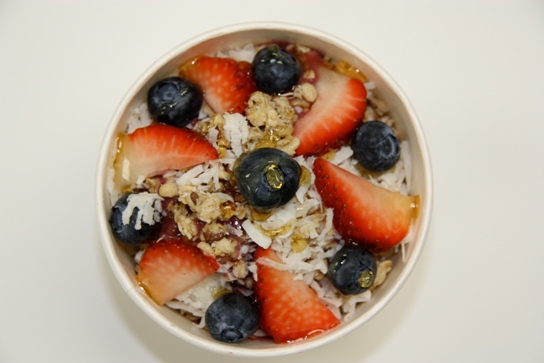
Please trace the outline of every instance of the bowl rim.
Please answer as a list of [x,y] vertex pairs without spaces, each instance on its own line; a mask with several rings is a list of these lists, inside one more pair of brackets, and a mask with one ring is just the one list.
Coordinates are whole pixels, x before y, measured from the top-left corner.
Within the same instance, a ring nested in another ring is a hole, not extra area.
[[[412,105],[404,93],[394,80],[383,68],[364,52],[347,42],[329,33],[304,25],[273,21],[258,21],[232,24],[213,29],[187,39],[164,54],[150,65],[129,88],[113,113],[103,137],[96,168],[95,189],[95,204],[103,249],[109,264],[122,288],[141,309],[153,320],[172,334],[200,348],[222,354],[253,357],[268,357],[299,353],[334,341],[358,328],[373,317],[389,303],[402,287],[412,272],[420,256],[426,241],[432,213],[433,195],[433,186],[431,162],[427,143],[418,117]],[[316,38],[344,49],[370,66],[382,79],[401,101],[412,121],[412,127],[422,156],[423,181],[426,187],[422,192],[420,210],[426,211],[418,216],[423,219],[420,223],[420,239],[405,262],[405,266],[391,288],[385,293],[383,297],[362,316],[353,320],[342,328],[330,331],[315,338],[292,344],[277,344],[272,348],[253,349],[234,344],[225,344],[204,339],[176,327],[155,309],[137,292],[132,280],[126,275],[118,260],[110,237],[108,220],[104,212],[104,196],[107,191],[105,183],[109,158],[117,124],[124,111],[143,84],[165,64],[175,56],[207,40],[224,35],[250,30],[274,30],[289,33],[299,33]]]

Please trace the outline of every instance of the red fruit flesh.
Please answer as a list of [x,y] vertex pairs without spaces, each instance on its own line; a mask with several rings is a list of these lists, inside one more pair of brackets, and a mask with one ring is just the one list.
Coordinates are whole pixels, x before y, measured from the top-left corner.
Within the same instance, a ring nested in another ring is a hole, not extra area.
[[406,196],[377,186],[357,175],[351,173],[333,164],[322,158],[317,158],[314,163],[313,170],[316,176],[315,186],[325,205],[334,210],[333,224],[338,233],[343,237],[364,245],[377,251],[384,251],[393,247],[404,239],[410,228],[413,218],[417,215],[418,196]]
[[181,67],[180,76],[186,78],[200,87],[203,92],[203,96],[205,100],[215,112],[220,113],[228,112],[235,113],[244,113],[247,102],[250,96],[256,89],[251,72],[251,65],[247,62],[238,62],[229,58],[216,58],[203,56]]
[[366,107],[366,98],[367,94],[365,86],[360,80],[343,75],[321,65],[317,70],[317,81],[315,85],[318,93],[318,97],[308,112],[295,122],[293,135],[300,139],[300,144],[296,151],[298,155],[320,154],[325,153],[328,149],[336,147],[346,142],[353,132],[361,123]]
[[145,177],[158,175],[167,170],[181,170],[211,160],[217,159],[218,155],[216,149],[200,135],[188,129],[161,124],[156,124],[137,129],[132,134],[122,134],[118,140],[118,152],[114,164],[117,183],[122,185],[133,184],[141,174]]
[[140,269],[138,273],[137,278],[141,285],[148,294],[157,304],[162,306],[164,303],[174,298],[210,276],[219,268],[218,262],[213,258],[206,256],[196,247],[191,245],[184,239],[172,237],[163,237],[145,250],[139,265]]
[[315,292],[301,280],[294,280],[294,274],[268,266],[259,258],[265,258],[276,262],[283,263],[271,248],[266,250],[259,248],[254,255],[257,263],[257,269],[258,279],[255,283],[255,292],[261,305],[260,327],[277,343],[288,343],[307,338],[328,330],[341,323],[319,298]]

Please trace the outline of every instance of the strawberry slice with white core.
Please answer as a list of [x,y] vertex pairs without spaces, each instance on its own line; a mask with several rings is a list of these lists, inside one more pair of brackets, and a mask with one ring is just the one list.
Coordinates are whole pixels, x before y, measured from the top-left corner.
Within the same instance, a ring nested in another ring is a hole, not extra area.
[[255,283],[255,292],[261,305],[260,325],[264,332],[271,336],[276,343],[288,343],[302,340],[329,330],[340,323],[340,322],[321,300],[313,290],[301,280],[295,280],[295,275],[288,271],[277,269],[269,265],[270,261],[281,263],[283,262],[272,249],[266,249],[258,248],[254,255],[257,266],[258,279]]
[[202,90],[204,99],[215,112],[220,113],[228,112],[233,113],[244,113],[247,101],[252,93],[257,90],[252,76],[250,63],[242,61],[238,62],[230,58],[219,58],[203,56],[181,67],[180,72],[180,76],[186,78],[190,81],[198,85]]
[[196,247],[191,245],[184,239],[173,237],[164,237],[159,240],[147,248],[143,254],[139,265],[140,269],[138,273],[137,278],[141,285],[148,294],[157,304],[162,306],[165,302],[169,301],[202,281],[217,271],[219,267],[218,263],[214,258],[206,256]]
[[403,240],[409,231],[413,219],[417,214],[417,209],[419,202],[419,196],[408,196],[385,189],[375,185],[363,178],[339,167],[322,158],[317,158],[313,165],[313,170],[316,176],[316,188],[326,206],[333,209],[333,224],[338,233],[343,237],[364,245],[377,251],[384,251],[390,249]]
[[146,177],[157,175],[169,170],[181,170],[211,160],[218,159],[217,150],[206,140],[198,134],[188,129],[175,127],[163,124],[156,124],[137,129],[132,134],[121,134],[118,139],[118,152],[114,164],[117,183],[122,185],[131,184],[141,176]]
[[296,151],[297,155],[324,154],[328,149],[336,147],[346,142],[353,132],[361,123],[365,112],[367,91],[363,83],[359,79],[352,78],[329,69],[321,65],[317,70],[317,80],[315,84],[318,96],[308,112],[295,122],[293,135],[300,139],[300,144]]

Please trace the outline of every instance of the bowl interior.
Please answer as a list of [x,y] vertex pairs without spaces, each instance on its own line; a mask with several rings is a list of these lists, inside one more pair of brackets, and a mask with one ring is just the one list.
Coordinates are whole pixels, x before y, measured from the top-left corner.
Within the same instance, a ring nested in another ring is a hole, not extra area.
[[[326,33],[296,25],[273,23],[252,23],[231,26],[204,34],[181,44],[158,60],[135,82],[118,107],[106,132],[98,164],[96,185],[97,199],[97,209],[103,246],[109,262],[117,278],[129,296],[155,321],[173,334],[200,347],[220,353],[247,356],[269,356],[295,353],[315,347],[336,339],[361,325],[377,313],[397,292],[409,275],[421,252],[430,220],[432,191],[430,163],[425,141],[417,116],[405,96],[389,75],[366,54],[346,43]],[[332,56],[335,60],[345,60],[361,70],[376,86],[376,93],[386,101],[404,139],[409,140],[412,164],[411,193],[420,195],[420,213],[413,226],[412,240],[406,247],[404,260],[398,253],[393,261],[394,267],[384,284],[374,292],[371,301],[360,305],[351,320],[328,332],[298,343],[286,345],[278,345],[266,340],[249,340],[239,344],[226,344],[215,341],[208,333],[197,328],[179,314],[165,307],[158,307],[139,287],[135,277],[134,262],[124,249],[115,241],[108,224],[111,203],[108,188],[111,183],[116,134],[126,130],[131,111],[144,101],[147,91],[156,81],[176,73],[178,65],[197,56],[251,43],[260,43],[270,40],[281,40],[303,44]]]

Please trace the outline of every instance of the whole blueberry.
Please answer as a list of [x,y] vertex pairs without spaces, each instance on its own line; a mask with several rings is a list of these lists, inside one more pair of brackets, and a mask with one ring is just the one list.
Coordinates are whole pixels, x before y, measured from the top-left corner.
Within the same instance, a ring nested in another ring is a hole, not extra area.
[[239,294],[230,292],[222,295],[213,302],[208,308],[205,315],[205,323],[207,329],[214,339],[224,342],[233,343],[242,341],[253,335],[258,328],[259,315],[255,307],[249,299]]
[[301,169],[298,163],[290,156],[286,153],[278,149],[272,148],[260,148],[240,157],[234,167],[234,173],[240,193],[241,193],[251,206],[258,210],[266,211],[284,205],[295,195],[299,185]]
[[149,112],[152,118],[160,122],[179,127],[183,127],[198,116],[200,110],[203,102],[203,95],[196,85],[185,79],[180,77],[171,77],[162,80],[153,85],[149,90],[147,100]]
[[372,286],[374,282],[376,274],[376,263],[374,255],[369,251],[357,245],[345,245],[331,258],[327,275],[332,284],[344,295],[354,295],[362,293]]
[[298,81],[301,74],[301,68],[299,63],[295,57],[275,44],[272,44],[262,49],[256,54],[252,63],[252,68],[256,85],[259,90],[269,94],[279,94],[291,91]]
[[122,242],[126,244],[136,246],[144,242],[153,236],[159,225],[159,223],[155,223],[151,225],[144,222],[141,219],[139,224],[138,222],[138,217],[139,209],[134,207],[127,224],[123,224],[123,213],[126,209],[129,202],[129,197],[133,194],[129,193],[122,196],[115,204],[112,208],[109,223],[115,237]]
[[355,132],[352,145],[354,152],[354,156],[363,167],[370,171],[377,172],[381,172],[389,170],[398,162],[400,155],[400,146],[396,135],[393,129],[382,121],[369,121],[363,123]]

